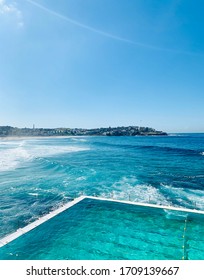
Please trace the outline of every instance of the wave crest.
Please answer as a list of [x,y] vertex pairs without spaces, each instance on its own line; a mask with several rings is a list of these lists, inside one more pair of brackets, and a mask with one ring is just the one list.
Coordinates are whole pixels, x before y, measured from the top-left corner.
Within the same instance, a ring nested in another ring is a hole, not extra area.
[[34,144],[30,144],[29,141],[22,141],[20,142],[9,142],[4,146],[1,147],[0,154],[0,171],[6,171],[17,168],[18,167],[24,163],[35,158],[54,156],[54,155],[68,153],[78,152],[88,150],[90,149],[85,147],[71,146],[43,145],[39,145],[38,142]]

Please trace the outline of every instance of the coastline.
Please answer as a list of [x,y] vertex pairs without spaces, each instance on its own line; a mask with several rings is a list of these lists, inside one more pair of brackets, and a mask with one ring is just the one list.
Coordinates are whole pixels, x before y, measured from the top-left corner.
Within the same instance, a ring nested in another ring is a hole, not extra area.
[[38,137],[40,136],[45,137],[66,136],[64,137],[71,136],[69,137],[76,136],[154,136],[167,135],[167,132],[159,131],[149,127],[129,126],[126,127],[122,126],[118,127],[94,128],[89,129],[81,128],[24,128],[20,128],[8,126],[0,126],[0,137]]
[[3,140],[11,141],[12,140],[23,140],[40,139],[58,139],[75,138],[82,138],[87,137],[85,138],[92,137],[155,137],[162,136],[166,137],[170,135],[164,135],[160,134],[162,135],[156,134],[158,135],[133,135],[135,136],[127,135],[123,135],[119,136],[113,135],[114,136],[102,135],[77,135],[57,136],[6,136],[4,137],[0,136],[0,140],[2,141]]
[[43,139],[58,138],[58,139],[61,138],[68,138],[79,137],[77,138],[86,137],[91,137],[89,136],[78,136],[72,135],[74,136],[8,136],[4,137],[0,136],[0,140],[2,141],[3,140],[9,140],[7,141],[16,140],[25,140],[29,139],[27,140],[36,139]]

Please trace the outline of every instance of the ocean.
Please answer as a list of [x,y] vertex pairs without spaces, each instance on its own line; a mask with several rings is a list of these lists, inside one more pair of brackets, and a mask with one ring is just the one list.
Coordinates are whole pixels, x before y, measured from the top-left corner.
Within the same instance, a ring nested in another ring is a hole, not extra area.
[[168,136],[140,137],[87,137],[48,138],[30,139],[0,140],[0,238],[32,222],[69,201],[83,194],[88,195],[127,200],[195,209],[204,210],[204,134],[172,134]]

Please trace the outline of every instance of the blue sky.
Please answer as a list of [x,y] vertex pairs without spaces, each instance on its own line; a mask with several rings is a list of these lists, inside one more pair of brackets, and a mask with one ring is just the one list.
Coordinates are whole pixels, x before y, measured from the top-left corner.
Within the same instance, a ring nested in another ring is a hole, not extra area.
[[17,1],[7,0],[0,0],[0,125],[9,125],[21,127],[32,127],[33,123],[37,127],[83,127],[83,128],[132,125],[149,126],[159,130],[170,132],[204,132],[204,21],[203,14],[204,4],[202,0],[193,1],[189,0],[62,0],[21,0]]

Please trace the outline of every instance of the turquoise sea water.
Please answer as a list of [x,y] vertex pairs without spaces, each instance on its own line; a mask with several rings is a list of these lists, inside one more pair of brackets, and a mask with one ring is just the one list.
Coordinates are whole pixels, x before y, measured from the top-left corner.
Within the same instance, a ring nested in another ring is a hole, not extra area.
[[90,199],[85,199],[72,207],[37,227],[28,233],[18,238],[0,249],[0,259],[11,259],[15,260],[30,259],[46,259],[50,260],[81,259],[97,260],[98,259],[107,260],[138,259],[163,260],[180,259],[189,259],[191,260],[204,259],[204,215],[182,212],[130,205],[107,201],[101,201]]
[[24,226],[66,202],[82,194],[116,198],[117,199],[168,205],[204,210],[204,134],[183,134],[165,137],[81,137],[15,140],[11,141],[5,140],[0,140],[0,238]]

